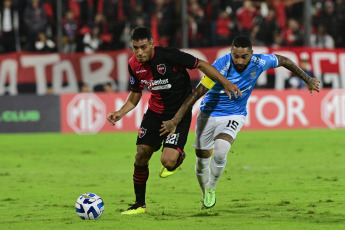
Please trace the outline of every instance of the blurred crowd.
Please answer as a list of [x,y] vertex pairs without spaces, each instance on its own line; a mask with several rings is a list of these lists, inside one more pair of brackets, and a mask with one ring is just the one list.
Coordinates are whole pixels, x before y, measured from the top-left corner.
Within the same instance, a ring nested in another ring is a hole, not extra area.
[[[156,45],[182,47],[181,18],[182,0],[62,0],[62,20],[57,22],[57,0],[1,0],[0,17],[0,53],[11,52],[18,50],[42,52],[54,52],[58,50],[65,53],[80,52],[90,53],[102,50],[114,50],[130,48],[130,31],[137,26],[146,26],[151,28]],[[304,4],[304,0],[252,0],[187,0],[188,42],[188,47],[205,47],[228,46],[235,35],[242,34],[248,35],[255,45],[278,47],[283,46],[303,46],[309,43],[313,47],[326,48],[345,47],[345,0],[313,0],[311,9],[312,21],[312,34],[309,41],[305,41]],[[57,50],[58,28],[62,28],[61,48]]]

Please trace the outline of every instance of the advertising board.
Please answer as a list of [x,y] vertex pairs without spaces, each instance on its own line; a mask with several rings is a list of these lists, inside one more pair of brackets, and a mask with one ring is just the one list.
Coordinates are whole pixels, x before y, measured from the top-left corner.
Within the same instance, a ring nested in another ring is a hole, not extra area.
[[[325,128],[345,128],[345,89],[325,90],[321,90],[320,93],[314,92],[312,97],[307,90],[285,90],[281,91],[273,90],[265,90],[255,89],[249,99],[247,107],[248,114],[243,130],[283,129]],[[131,111],[113,126],[109,125],[106,119],[106,115],[110,112],[120,109],[125,102],[128,94],[127,93],[101,94],[70,94],[61,96],[61,112],[62,132],[74,133],[120,132],[135,131],[139,131],[141,120],[148,106],[148,102],[150,94],[144,91],[142,98],[136,108]],[[195,121],[199,108],[200,100],[193,106],[193,118],[191,126],[191,130],[195,130]]]
[[59,96],[54,96],[52,95],[48,96],[26,95],[21,95],[19,96],[4,96],[0,97],[0,133],[7,133],[30,132],[60,132],[60,100]]

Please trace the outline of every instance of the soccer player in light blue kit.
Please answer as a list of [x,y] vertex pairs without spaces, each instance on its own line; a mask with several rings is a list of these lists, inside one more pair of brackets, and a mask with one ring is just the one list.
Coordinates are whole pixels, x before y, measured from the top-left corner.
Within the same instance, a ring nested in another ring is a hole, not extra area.
[[[319,92],[319,85],[320,81],[315,78],[309,76],[299,67],[289,59],[283,56],[275,54],[253,54],[251,41],[245,36],[237,36],[232,43],[231,53],[224,56],[216,60],[213,65],[217,70],[231,82],[237,85],[241,92],[237,95],[232,94],[230,101],[225,93],[221,84],[213,81],[206,76],[202,79],[200,83],[184,102],[176,114],[173,119],[163,122],[162,127],[160,131],[162,135],[169,133],[168,136],[173,134],[177,125],[183,117],[186,112],[190,110],[195,102],[206,93],[200,105],[200,110],[197,117],[195,146],[196,158],[196,164],[195,168],[196,176],[202,191],[203,199],[203,206],[207,208],[213,207],[216,202],[216,194],[215,196],[216,185],[221,176],[227,161],[227,154],[233,144],[237,134],[241,129],[245,122],[247,112],[246,107],[248,99],[260,74],[265,70],[282,66],[289,70],[304,81],[311,95],[313,90]],[[211,161],[212,153],[213,157]]]

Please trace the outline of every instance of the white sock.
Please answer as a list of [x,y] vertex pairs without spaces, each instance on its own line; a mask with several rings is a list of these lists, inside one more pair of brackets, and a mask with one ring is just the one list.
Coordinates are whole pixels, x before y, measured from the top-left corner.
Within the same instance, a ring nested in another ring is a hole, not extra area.
[[206,184],[209,182],[210,174],[210,169],[209,165],[211,160],[211,157],[207,158],[202,158],[196,157],[196,161],[195,170],[196,176],[199,183],[200,187],[201,188],[203,197],[204,197],[204,192]]
[[207,188],[211,187],[215,189],[216,189],[216,185],[221,176],[226,164],[227,160],[227,154],[231,147],[231,145],[229,142],[222,139],[216,139],[215,143],[214,148],[213,158],[210,165],[210,178],[209,182],[206,186]]

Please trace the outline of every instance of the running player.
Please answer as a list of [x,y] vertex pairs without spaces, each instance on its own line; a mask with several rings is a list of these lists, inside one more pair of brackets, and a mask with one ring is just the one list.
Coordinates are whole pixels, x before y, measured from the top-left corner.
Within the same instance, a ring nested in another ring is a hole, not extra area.
[[149,175],[148,163],[152,155],[155,151],[159,150],[163,141],[163,146],[161,158],[161,162],[163,166],[160,171],[159,176],[163,178],[170,176],[175,172],[182,163],[185,157],[184,148],[187,138],[191,121],[191,111],[184,117],[176,128],[176,132],[167,139],[167,135],[160,136],[159,130],[162,121],[168,120],[172,118],[185,100],[192,91],[190,78],[186,68],[191,69],[197,68],[214,80],[220,82],[229,98],[231,98],[230,91],[234,94],[240,94],[238,87],[231,83],[210,64],[191,55],[174,48],[155,47],[151,32],[148,28],[142,27],[138,27],[132,33],[131,38],[134,55],[130,58],[128,67],[130,75],[131,90],[125,103],[120,110],[109,113],[106,117],[112,126],[130,111],[136,107],[141,98],[144,85],[151,93],[148,109],[144,116],[138,133],[137,142],[137,151],[135,158],[133,179],[136,198],[136,202],[127,210],[121,214],[141,214],[146,212],[146,205],[145,201],[146,185]]
[[[228,54],[216,60],[213,65],[222,74],[233,83],[237,84],[242,93],[242,97],[228,99],[219,83],[210,79],[205,76],[192,94],[188,97],[172,120],[162,122],[161,135],[174,135],[176,126],[197,100],[206,93],[200,105],[200,110],[197,117],[195,146],[196,158],[196,164],[195,168],[196,176],[202,191],[204,207],[209,208],[213,207],[216,202],[216,194],[215,196],[216,185],[221,176],[227,161],[227,154],[233,144],[237,134],[241,129],[245,121],[247,113],[246,107],[248,99],[260,74],[265,70],[282,66],[289,70],[304,81],[312,96],[313,90],[319,92],[319,85],[320,81],[315,78],[308,76],[305,72],[289,59],[283,56],[275,54],[253,54],[251,41],[246,36],[237,36],[232,43],[231,53]],[[213,157],[211,162],[212,152]]]

